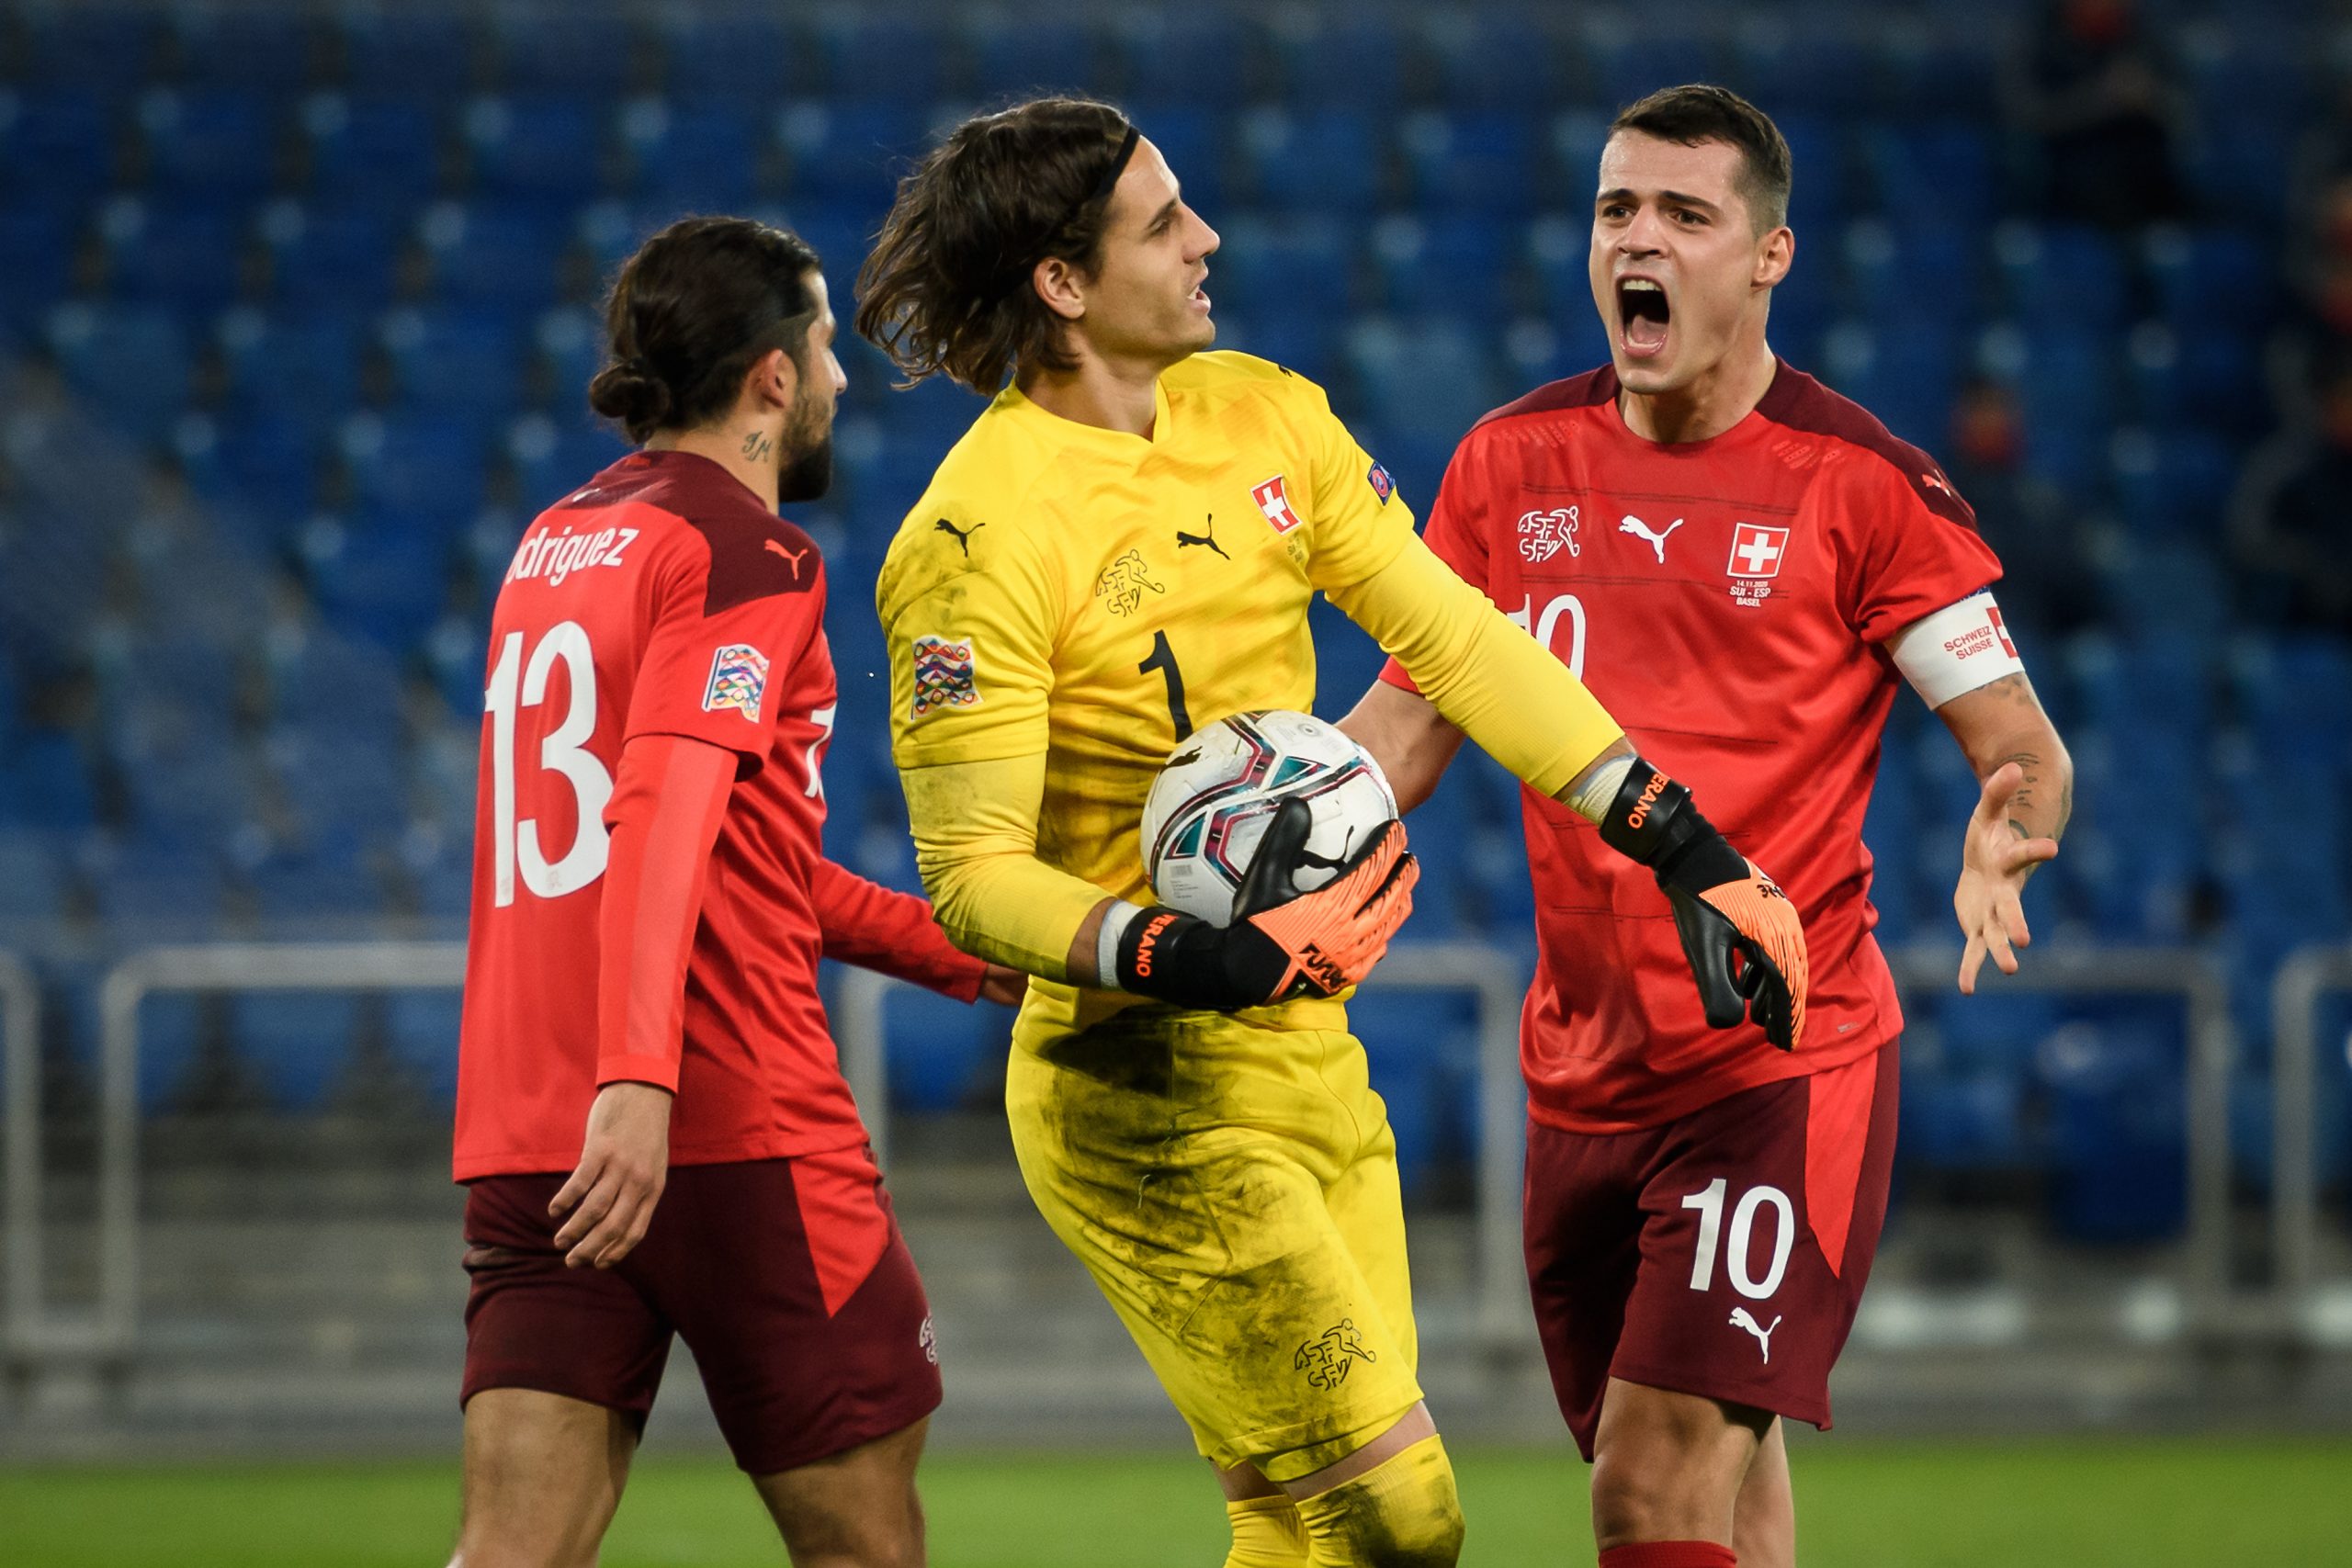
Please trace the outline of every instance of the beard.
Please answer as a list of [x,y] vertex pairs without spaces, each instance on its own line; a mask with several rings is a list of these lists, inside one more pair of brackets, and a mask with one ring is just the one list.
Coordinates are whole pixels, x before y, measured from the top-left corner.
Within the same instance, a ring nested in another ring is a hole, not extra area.
[[831,408],[816,408],[804,399],[794,410],[780,435],[784,453],[778,464],[778,503],[812,501],[827,494],[832,470]]
[[825,495],[830,488],[832,468],[832,445],[829,431],[819,437],[814,445],[797,451],[780,468],[778,478],[778,499],[780,503],[813,501]]

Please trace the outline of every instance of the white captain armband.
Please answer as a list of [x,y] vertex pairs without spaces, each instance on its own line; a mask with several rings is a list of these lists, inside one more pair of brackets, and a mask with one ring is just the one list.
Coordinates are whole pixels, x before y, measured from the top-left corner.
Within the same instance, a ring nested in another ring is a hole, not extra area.
[[1932,710],[1956,698],[2024,669],[1989,588],[1916,621],[1891,638],[1889,646],[1895,666]]

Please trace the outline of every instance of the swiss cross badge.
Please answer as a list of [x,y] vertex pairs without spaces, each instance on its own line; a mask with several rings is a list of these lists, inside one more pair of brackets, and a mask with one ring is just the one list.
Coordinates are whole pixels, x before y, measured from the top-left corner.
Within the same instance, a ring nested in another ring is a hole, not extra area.
[[1278,474],[1252,488],[1252,499],[1277,534],[1286,534],[1299,525],[1301,521],[1286,497],[1284,475]]
[[1735,526],[1726,572],[1734,581],[1730,592],[1735,602],[1744,607],[1758,607],[1771,593],[1770,580],[1778,576],[1786,552],[1790,528],[1738,522]]

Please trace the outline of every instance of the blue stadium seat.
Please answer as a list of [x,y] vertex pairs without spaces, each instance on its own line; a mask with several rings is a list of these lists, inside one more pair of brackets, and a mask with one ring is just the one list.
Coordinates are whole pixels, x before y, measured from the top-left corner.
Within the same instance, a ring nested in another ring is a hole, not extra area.
[[[1979,232],[1996,214],[1997,160],[1994,135],[1981,119],[1951,118],[1917,123],[1883,122],[1870,128],[1860,138],[1860,152],[1875,189],[1877,211],[1901,232],[1944,231],[1965,235]],[[1799,183],[1808,177],[1799,169]]]
[[1411,176],[1418,205],[1431,217],[1460,212],[1517,214],[1536,204],[1539,197],[1538,138],[1534,121],[1518,113],[1495,111],[1446,115],[1425,110],[1408,117],[1401,126],[1400,142]]
[[532,344],[539,357],[551,400],[549,407],[560,422],[586,419],[585,394],[589,383],[605,364],[606,352],[604,325],[598,314],[583,308],[559,308],[541,316],[534,328]]
[[382,416],[359,415],[346,423],[339,445],[357,480],[357,497],[366,514],[390,524],[450,533],[478,512],[482,499],[484,438],[479,431],[461,422],[430,414]]
[[271,858],[244,874],[258,910],[270,931],[288,935],[381,914],[385,900],[381,884],[362,863],[345,858]]
[[383,214],[366,208],[338,209],[288,201],[272,204],[263,214],[259,231],[271,261],[271,298],[279,305],[307,310],[366,311],[379,306],[391,296],[400,243],[395,228]]
[[309,81],[318,59],[321,40],[316,25],[306,16],[272,7],[243,8],[180,6],[172,9],[173,52],[177,78],[190,85],[286,94]]
[[169,314],[151,306],[104,308],[72,303],[54,310],[48,321],[47,339],[71,389],[102,410],[107,423],[141,440],[156,440],[185,404],[190,376],[190,358],[184,331]]
[[800,204],[813,202],[854,211],[861,232],[869,231],[897,178],[927,150],[929,140],[924,113],[912,106],[928,100],[895,96],[886,99],[803,103],[786,109],[777,118],[777,136],[789,158],[787,198],[797,217]]
[[12,205],[0,209],[0,275],[8,277],[8,288],[0,294],[0,333],[31,335],[66,292],[72,258],[73,227],[56,212]]
[[223,911],[223,880],[220,865],[209,850],[176,835],[130,841],[95,872],[91,879],[99,916],[119,937],[200,936],[215,929]]
[[386,1001],[387,1043],[395,1061],[415,1076],[437,1102],[447,1104],[455,1099],[462,1007],[459,992],[412,990],[389,993]]
[[320,429],[300,414],[254,415],[232,422],[220,434],[212,463],[195,478],[198,492],[210,502],[251,509],[273,536],[285,536],[312,508],[318,497],[320,472],[325,448]]
[[1240,100],[1250,84],[1246,65],[1251,50],[1238,17],[1221,7],[1118,7],[1108,17],[1110,49],[1122,64],[1118,73],[1127,85],[1127,96],[1146,122],[1154,122],[1170,107],[1221,112]]
[[1209,260],[1211,298],[1258,320],[1281,312],[1326,315],[1339,324],[1354,295],[1353,274],[1360,248],[1350,227],[1335,219],[1304,215],[1278,220],[1245,214],[1222,226],[1223,245]]
[[1430,216],[1427,218],[1399,215],[1382,220],[1373,230],[1372,255],[1381,285],[1380,302],[1386,309],[1401,312],[1426,310],[1459,299],[1496,300],[1504,297],[1510,238],[1500,220],[1476,215]]
[[1547,107],[1559,97],[1566,69],[1557,35],[1527,17],[1504,15],[1482,16],[1474,11],[1434,11],[1421,18],[1422,40],[1436,62],[1442,84],[1442,99],[1448,105],[1473,108],[1531,111]]
[[1474,1004],[1467,994],[1378,987],[1350,1008],[1349,1025],[1364,1043],[1372,1085],[1385,1101],[1396,1143],[1400,1177],[1408,1190],[1424,1186],[1441,1167],[1463,1160],[1475,1153],[1476,1120],[1475,1066],[1477,1051]]
[[522,368],[519,324],[511,315],[495,310],[395,310],[381,323],[380,341],[391,362],[397,406],[403,412],[484,427],[512,409],[517,400]]
[[1009,1027],[1001,1010],[967,1005],[923,989],[894,991],[885,1008],[886,1062],[892,1106],[917,1112],[952,1110],[971,1099],[978,1085],[1000,1071]]
[[1300,105],[1308,117],[1319,119],[1326,106],[1372,104],[1389,106],[1407,101],[1404,39],[1387,16],[1376,12],[1365,14],[1323,13],[1302,8],[1274,13],[1265,18],[1272,54],[1273,97]]
[[252,308],[230,311],[222,320],[217,335],[229,375],[229,395],[241,426],[248,417],[282,421],[311,430],[323,430],[348,412],[358,398],[359,342],[356,322],[345,313],[270,314]]
[[973,18],[961,28],[961,43],[971,62],[967,89],[983,101],[1025,98],[1049,93],[1086,95],[1098,90],[1097,41],[1091,28],[1074,22],[990,12]]
[[279,147],[287,130],[279,104],[248,90],[182,91],[164,88],[148,95],[139,105],[137,119],[147,141],[151,177],[162,192],[199,194],[223,200],[248,200],[270,187],[277,178]]
[[560,94],[607,100],[619,96],[646,75],[641,65],[646,40],[634,18],[619,13],[576,7],[551,10],[513,6],[492,13],[489,32],[499,81],[507,88],[517,92]]
[[347,1066],[357,1021],[358,1001],[353,995],[334,993],[244,993],[232,998],[229,1029],[236,1054],[255,1071],[278,1108],[298,1111],[320,1109]]
[[247,240],[243,225],[232,212],[212,208],[163,209],[130,197],[107,205],[99,225],[107,247],[109,285],[115,297],[128,305],[155,305],[184,314],[207,312],[223,308],[238,294],[242,284],[239,263]]
[[939,100],[945,86],[941,69],[944,52],[942,35],[927,16],[851,10],[828,13],[811,26],[814,47],[824,66],[826,89],[837,101],[862,98],[926,105]]
[[514,464],[520,497],[525,509],[536,513],[577,490],[604,468],[627,455],[630,448],[617,434],[602,425],[580,422],[560,423],[541,416],[526,416],[509,431],[506,448]]
[[1348,329],[1345,338],[1347,356],[1360,380],[1367,405],[1375,419],[1391,429],[1458,439],[1459,434],[1500,401],[1483,335],[1467,325],[1441,317],[1367,318]]
[[1941,1174],[1981,1174],[2016,1171],[2034,1164],[2037,1152],[2028,1123],[2023,1083],[2017,1076],[1995,1072],[1964,1075],[1926,1070],[1906,1060],[1899,1113],[1897,1156],[1905,1168]]
[[459,11],[402,6],[348,9],[342,13],[344,85],[355,94],[424,99],[455,97],[473,86],[481,51],[479,35]]
[[309,194],[322,202],[387,213],[405,209],[441,188],[443,134],[432,104],[411,97],[368,97],[330,93],[314,96],[302,107],[301,122],[310,142],[311,179]]
[[1880,59],[1870,46],[1870,29],[1859,16],[1837,9],[1825,16],[1753,14],[1733,31],[1728,73],[1719,79],[1776,117],[1803,108],[1807,112],[1856,118],[1882,90]]
[[[1278,310],[1244,317],[1219,308],[1219,347],[1242,351],[1276,363],[1319,384],[1329,384],[1338,369],[1340,323],[1331,317],[1307,312],[1287,313]],[[1220,283],[1213,270],[1208,287],[1214,299]]]
[[1883,329],[1929,320],[1955,330],[1973,318],[1979,306],[1980,275],[1978,249],[1973,233],[1949,226],[1898,225],[1872,218],[1849,225],[1844,233],[1843,254],[1846,285],[1871,323]]
[[2075,1025],[2043,1052],[2041,1080],[2049,1101],[2052,1219],[2060,1234],[2071,1240],[2112,1244],[2154,1242],[2177,1234],[2186,1218],[2183,1055],[2177,1020],[2153,1020],[2143,1007],[2118,1007],[2105,1021]]
[[[45,925],[56,920],[64,908],[67,886],[64,860],[54,834],[17,827],[14,811],[6,813],[6,825],[0,827],[0,932],[14,925]],[[0,801],[6,798],[6,774],[0,774]]]
[[89,770],[81,747],[72,737],[51,730],[37,730],[16,739],[6,760],[0,761],[0,802],[6,820],[43,829],[64,829],[86,827],[94,820],[96,801]]
[[161,11],[131,6],[67,5],[26,9],[26,80],[120,96],[135,90],[150,77],[161,41]]
[[316,523],[305,535],[305,565],[322,609],[335,626],[373,639],[388,649],[406,649],[418,639],[439,615],[448,596],[449,552],[444,534],[421,525],[401,508],[394,506],[373,511],[347,522]]
[[1713,47],[1696,32],[1677,32],[1670,28],[1627,28],[1599,13],[1584,13],[1578,19],[1584,24],[1577,40],[1603,112],[1611,115],[1661,88],[1678,84],[1717,80],[1722,73]]
[[1384,172],[1382,144],[1372,115],[1340,108],[1317,114],[1266,107],[1251,111],[1242,123],[1238,144],[1258,204],[1283,214],[1323,212],[1359,214],[1380,194]]
[[578,203],[603,189],[606,127],[597,106],[588,100],[568,97],[492,96],[475,99],[464,112],[465,137],[473,160],[478,196],[491,202],[516,199],[534,202]]
[[666,59],[665,84],[673,102],[707,102],[715,96],[733,96],[749,104],[771,100],[781,89],[796,98],[808,85],[809,51],[802,47],[778,9],[710,11],[667,6],[659,9],[658,21]]
[[53,203],[61,197],[77,202],[111,184],[120,128],[113,107],[87,91],[63,89],[36,75],[40,89],[32,93],[14,86],[0,88],[0,189],[6,189],[11,209],[22,201]]
[[418,225],[418,236],[433,260],[435,291],[441,303],[514,310],[542,307],[553,298],[557,284],[557,263],[569,240],[564,218],[547,210],[486,203],[464,204],[444,201],[428,209]]
[[2263,639],[2238,648],[2232,661],[2240,710],[2249,726],[2256,750],[2266,757],[2288,756],[2317,761],[2352,760],[2352,654],[2340,641],[2311,635],[2289,638]]
[[2265,326],[2278,307],[2278,281],[2268,250],[2254,232],[2236,229],[2168,228],[2151,233],[2143,248],[2145,264],[2167,320],[2185,335],[2212,333],[2224,326],[2245,331]]
[[760,168],[760,130],[750,107],[723,100],[682,97],[671,100],[649,99],[631,105],[623,114],[620,131],[632,163],[631,195],[637,201],[677,210],[736,211],[752,204]]

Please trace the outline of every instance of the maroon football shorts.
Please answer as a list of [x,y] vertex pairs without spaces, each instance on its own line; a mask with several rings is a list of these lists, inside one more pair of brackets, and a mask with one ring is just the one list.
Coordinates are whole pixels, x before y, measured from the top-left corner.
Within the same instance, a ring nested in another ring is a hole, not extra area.
[[673,1167],[643,1240],[613,1269],[567,1269],[547,1206],[566,1179],[561,1175],[492,1176],[470,1183],[465,1213],[468,1348],[461,1404],[484,1389],[525,1387],[619,1410],[643,1431],[675,1332],[693,1351],[719,1426],[739,1466],[754,1476],[791,1470],[902,1429],[938,1407],[943,1390],[927,1299],[868,1150],[858,1147],[793,1158]]
[[1894,1043],[1842,1067],[1741,1091],[1658,1127],[1615,1134],[1577,1134],[1530,1122],[1524,1195],[1524,1244],[1535,1314],[1557,1402],[1585,1459],[1590,1461],[1610,1377],[1765,1409],[1825,1428],[1831,1424],[1827,1376],[1845,1343],[1869,1274],[1885,1215],[1896,1126],[1898,1046]]

